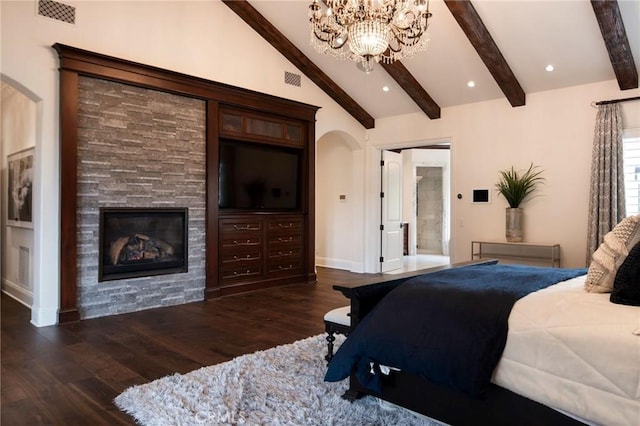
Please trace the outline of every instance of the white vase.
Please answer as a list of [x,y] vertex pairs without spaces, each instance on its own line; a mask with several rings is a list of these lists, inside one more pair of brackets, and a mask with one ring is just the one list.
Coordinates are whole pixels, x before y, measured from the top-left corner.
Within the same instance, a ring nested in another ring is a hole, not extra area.
[[523,242],[523,212],[522,208],[506,208],[506,238],[507,242]]

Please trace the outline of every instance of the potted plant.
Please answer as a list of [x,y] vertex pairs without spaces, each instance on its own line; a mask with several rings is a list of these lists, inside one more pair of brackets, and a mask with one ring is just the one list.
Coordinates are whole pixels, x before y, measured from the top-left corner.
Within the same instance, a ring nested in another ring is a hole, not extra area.
[[519,242],[523,241],[522,212],[520,205],[524,201],[536,190],[538,185],[542,183],[545,179],[541,176],[542,172],[532,163],[526,171],[516,171],[513,166],[509,169],[499,171],[500,178],[496,186],[497,191],[507,200],[509,206],[506,210],[506,238],[508,242]]

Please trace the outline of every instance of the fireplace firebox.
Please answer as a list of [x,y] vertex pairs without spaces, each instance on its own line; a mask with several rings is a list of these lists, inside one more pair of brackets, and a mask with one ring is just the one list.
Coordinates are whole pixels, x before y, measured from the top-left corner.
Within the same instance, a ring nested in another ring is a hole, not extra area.
[[100,208],[99,281],[104,281],[164,274],[187,272],[188,264],[188,209],[184,208]]

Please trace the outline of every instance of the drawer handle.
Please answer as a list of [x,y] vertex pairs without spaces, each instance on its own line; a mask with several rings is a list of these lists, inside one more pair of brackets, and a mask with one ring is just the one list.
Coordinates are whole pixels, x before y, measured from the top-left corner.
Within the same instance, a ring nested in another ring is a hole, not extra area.
[[291,251],[285,252],[279,251],[278,254],[280,256],[291,256],[293,253],[293,251],[289,250]]
[[252,274],[250,270],[246,270],[246,272],[239,272],[235,271],[233,272],[234,276],[244,276]]
[[259,230],[259,228],[253,228],[249,225],[244,226],[234,225],[233,225],[235,230]]
[[291,228],[293,227],[293,223],[284,224],[280,223],[277,225],[281,228]]
[[279,270],[283,271],[284,270],[290,270],[294,268],[294,267],[291,263],[290,265],[285,267],[285,266],[280,265],[279,268]]
[[234,260],[237,261],[241,261],[256,260],[259,258],[257,257],[252,257],[249,254],[244,257],[242,257],[234,256]]
[[250,245],[251,241],[252,240],[247,239],[246,242],[240,242],[236,240],[235,240],[232,242],[236,245]]
[[278,237],[278,241],[281,242],[288,242],[293,240],[293,237],[291,236],[287,237],[289,238]]

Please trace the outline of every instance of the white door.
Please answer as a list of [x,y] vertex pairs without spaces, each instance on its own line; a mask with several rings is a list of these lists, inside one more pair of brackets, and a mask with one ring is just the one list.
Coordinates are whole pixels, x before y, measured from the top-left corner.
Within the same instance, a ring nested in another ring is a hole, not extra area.
[[401,268],[403,264],[403,240],[402,217],[402,155],[389,151],[382,151],[382,160],[381,162],[382,174],[381,207],[381,254],[380,258],[381,268],[381,272],[385,272]]

